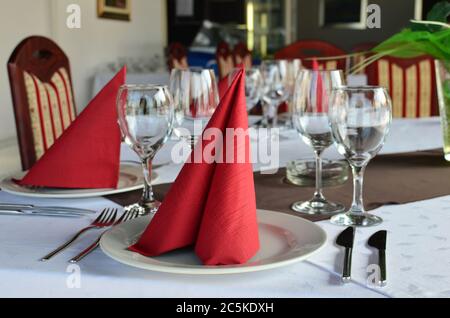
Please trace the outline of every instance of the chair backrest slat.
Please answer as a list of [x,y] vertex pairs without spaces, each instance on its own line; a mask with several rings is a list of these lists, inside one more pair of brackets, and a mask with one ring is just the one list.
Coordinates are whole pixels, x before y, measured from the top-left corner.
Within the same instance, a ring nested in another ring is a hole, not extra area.
[[369,85],[377,85],[385,87],[389,90],[393,103],[393,115],[397,118],[414,118],[438,116],[439,114],[436,85],[436,74],[433,57],[427,56],[423,56],[405,59],[386,56],[368,66],[366,70]]

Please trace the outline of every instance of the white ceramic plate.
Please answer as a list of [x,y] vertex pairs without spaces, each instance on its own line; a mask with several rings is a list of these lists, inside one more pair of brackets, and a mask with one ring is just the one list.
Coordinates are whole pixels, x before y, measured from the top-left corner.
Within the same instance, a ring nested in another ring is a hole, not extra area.
[[231,274],[260,271],[280,267],[304,260],[320,250],[326,243],[326,233],[317,225],[298,217],[276,212],[258,210],[258,217],[261,248],[255,257],[246,264],[229,266],[203,266],[191,249],[181,250],[153,258],[143,256],[126,249],[135,243],[145,230],[150,221],[150,217],[139,218],[113,228],[103,236],[100,244],[103,251],[109,256],[119,262],[135,267],[147,270],[178,274],[201,275],[208,275]]
[[[128,162],[121,162],[119,180],[117,189],[66,189],[46,188],[21,186],[11,180],[16,179],[21,179],[27,172],[21,172],[8,177],[4,179],[0,182],[0,188],[4,191],[13,194],[26,197],[63,199],[76,198],[85,198],[103,196],[117,194],[142,189],[144,182],[143,172],[140,164]],[[157,177],[156,172],[152,172],[154,181]]]

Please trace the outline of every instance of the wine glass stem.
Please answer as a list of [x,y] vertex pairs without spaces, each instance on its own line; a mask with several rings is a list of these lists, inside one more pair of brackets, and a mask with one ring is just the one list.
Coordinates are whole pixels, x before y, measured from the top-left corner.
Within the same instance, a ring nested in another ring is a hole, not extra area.
[[317,200],[324,200],[324,197],[322,191],[322,155],[323,151],[321,150],[317,150],[315,151],[316,161],[316,191],[314,195],[314,199]]
[[273,120],[272,127],[276,128],[278,125],[278,108],[276,104],[275,103],[270,107],[272,107],[273,115]]
[[143,171],[144,173],[144,188],[143,195],[141,200],[143,204],[147,203],[151,203],[155,201],[154,196],[154,195],[151,183],[152,175],[152,158],[146,158],[142,160]]
[[351,209],[351,213],[359,214],[363,214],[365,213],[363,201],[363,184],[364,178],[365,166],[352,166],[353,177],[354,185],[354,192],[353,201]]

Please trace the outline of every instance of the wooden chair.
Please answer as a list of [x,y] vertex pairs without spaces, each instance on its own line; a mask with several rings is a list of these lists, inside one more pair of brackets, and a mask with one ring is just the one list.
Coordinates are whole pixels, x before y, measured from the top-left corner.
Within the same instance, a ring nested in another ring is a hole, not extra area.
[[169,46],[168,59],[168,66],[170,71],[173,69],[188,69],[189,67],[187,56],[187,52],[186,48],[180,43],[177,42],[173,43]]
[[244,68],[249,69],[251,68],[253,64],[252,53],[248,48],[246,44],[241,42],[236,45],[233,50],[233,56],[234,64],[237,65],[243,64]]
[[217,48],[216,54],[216,58],[219,71],[219,78],[222,79],[226,77],[234,68],[234,64],[233,57],[228,44],[225,42],[220,42]]
[[[327,42],[314,40],[301,40],[275,53],[275,59],[301,59],[304,67],[312,69],[312,60],[304,60],[308,58],[323,57],[329,57],[345,55],[345,51]],[[318,61],[320,69],[331,70],[339,69],[344,70],[346,69],[346,58],[338,58],[338,59],[323,61]]]
[[436,116],[440,115],[439,114],[436,85],[436,76],[433,57],[428,56],[424,56],[408,59],[397,58],[388,56],[381,59],[368,66],[366,70],[369,84],[382,86],[388,88],[393,102],[393,116],[397,118],[414,118]]
[[33,36],[22,41],[14,50],[8,62],[8,70],[15,116],[17,132],[23,169],[27,170],[47,151],[76,118],[76,109],[74,100],[69,60],[63,51],[51,40],[43,37]]

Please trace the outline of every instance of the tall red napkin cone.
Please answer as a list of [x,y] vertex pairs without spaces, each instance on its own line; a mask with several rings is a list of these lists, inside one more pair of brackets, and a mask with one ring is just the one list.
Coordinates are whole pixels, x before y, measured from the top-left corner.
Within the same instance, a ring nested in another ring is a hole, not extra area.
[[[166,196],[162,205],[137,244],[129,249],[147,256],[157,256],[178,249],[194,246],[196,254],[205,265],[225,265],[246,263],[259,251],[259,242],[253,172],[250,156],[250,141],[247,133],[245,143],[235,142],[231,152],[226,152],[231,148],[224,147],[221,152],[223,158],[232,157],[242,159],[234,163],[208,162],[200,153],[219,141],[205,138],[209,128],[219,129],[225,137],[226,128],[248,130],[248,121],[245,100],[244,72],[241,70],[222,99],[220,104],[205,130],[203,141],[199,143],[191,157],[191,161],[185,164],[177,179]],[[200,162],[193,161],[200,156]]]
[[[324,90],[324,86],[322,77],[320,73],[318,74],[317,85],[317,90],[316,94],[317,102],[317,112],[319,113],[323,113],[328,111],[326,103],[326,93]],[[319,72],[320,72],[320,67],[318,61],[314,57],[313,62],[313,70]]]
[[125,66],[100,92],[55,143],[30,170],[22,180],[17,181],[20,185],[37,186],[56,188],[85,189],[108,188],[116,188],[118,183],[120,166],[120,154],[121,134],[117,122],[116,100],[119,87],[125,83],[126,73]]

